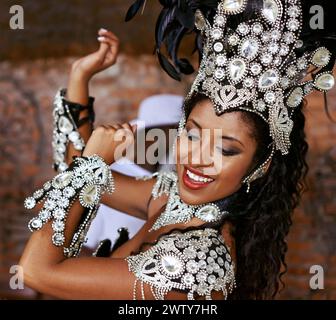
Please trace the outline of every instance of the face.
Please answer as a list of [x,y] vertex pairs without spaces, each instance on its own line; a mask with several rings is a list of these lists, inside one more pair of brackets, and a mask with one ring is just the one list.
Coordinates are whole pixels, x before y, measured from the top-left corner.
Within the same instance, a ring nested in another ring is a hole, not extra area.
[[179,186],[180,196],[183,201],[189,204],[200,204],[208,202],[212,202],[226,197],[234,193],[241,187],[241,183],[243,179],[249,172],[253,165],[253,161],[257,146],[251,126],[244,120],[240,111],[224,113],[221,117],[216,115],[211,101],[207,99],[200,102],[195,105],[187,120],[185,129],[177,141],[176,149],[177,171],[179,179]]

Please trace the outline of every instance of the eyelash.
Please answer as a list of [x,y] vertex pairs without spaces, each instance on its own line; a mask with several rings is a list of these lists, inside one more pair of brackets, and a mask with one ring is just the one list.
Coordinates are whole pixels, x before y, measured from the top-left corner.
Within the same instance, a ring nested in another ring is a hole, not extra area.
[[[221,153],[224,156],[233,156],[238,154],[240,152],[230,150],[226,150],[221,148],[217,148]],[[188,130],[187,135],[188,140],[192,141],[199,140],[199,137],[194,135],[191,135],[189,131]]]

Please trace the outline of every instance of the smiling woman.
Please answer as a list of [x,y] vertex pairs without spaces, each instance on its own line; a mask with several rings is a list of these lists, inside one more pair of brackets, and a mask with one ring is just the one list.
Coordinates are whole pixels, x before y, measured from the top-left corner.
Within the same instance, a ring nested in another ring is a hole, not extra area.
[[[287,247],[285,238],[292,223],[291,216],[300,199],[307,168],[305,158],[307,151],[304,130],[303,97],[315,88],[325,92],[334,85],[334,79],[330,71],[336,59],[327,45],[333,46],[334,30],[330,30],[325,46],[306,35],[300,38],[306,10],[301,0],[234,0],[230,1],[222,0],[198,7],[199,2],[190,1],[181,6],[174,1],[164,1],[165,8],[159,19],[157,41],[161,41],[167,35],[159,20],[166,16],[173,21],[175,16],[169,10],[180,11],[177,20],[182,24],[178,40],[192,20],[203,39],[202,58],[198,74],[185,101],[175,146],[177,164],[174,170],[136,179],[111,171],[108,166],[117,160],[115,152],[121,144],[121,137],[127,137],[126,150],[134,141],[135,127],[127,123],[101,126],[91,132],[90,118],[91,107],[88,103],[87,81],[96,73],[114,64],[117,57],[119,41],[111,31],[99,30],[100,51],[78,60],[74,66],[67,98],[58,94],[55,104],[57,112],[67,119],[57,123],[60,143],[72,142],[68,150],[56,150],[55,154],[67,152],[67,162],[58,167],[60,173],[25,201],[25,206],[30,210],[45,202],[38,215],[30,221],[29,227],[34,233],[28,243],[21,260],[27,284],[43,292],[63,298],[136,299],[273,299],[279,290],[280,277],[286,270],[285,256]],[[88,228],[100,202],[147,221],[140,231],[131,239],[116,249],[108,259],[95,257],[72,259],[78,256]],[[176,77],[176,70],[158,51],[161,64]],[[175,53],[172,58],[181,71],[190,72],[186,61],[178,60]],[[145,1],[136,1],[127,17],[133,16]],[[78,113],[73,118],[71,110],[75,105]]]

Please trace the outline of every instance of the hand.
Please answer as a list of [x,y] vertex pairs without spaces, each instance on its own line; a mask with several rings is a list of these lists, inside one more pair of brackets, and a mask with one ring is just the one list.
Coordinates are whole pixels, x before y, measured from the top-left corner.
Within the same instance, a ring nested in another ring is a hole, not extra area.
[[71,74],[76,74],[88,81],[96,74],[110,67],[116,63],[117,58],[119,51],[119,39],[110,31],[104,29],[100,29],[98,33],[99,37],[98,38],[100,45],[99,49],[95,52],[79,59],[75,61],[72,65]]
[[136,128],[136,124],[132,126],[128,123],[121,124],[123,125],[118,124],[111,126],[103,125],[96,128],[93,132],[89,139],[83,152],[82,156],[89,156],[95,154],[99,155],[101,157],[105,160],[106,164],[110,165],[121,157],[124,156],[126,151],[133,150],[129,147],[134,146]]

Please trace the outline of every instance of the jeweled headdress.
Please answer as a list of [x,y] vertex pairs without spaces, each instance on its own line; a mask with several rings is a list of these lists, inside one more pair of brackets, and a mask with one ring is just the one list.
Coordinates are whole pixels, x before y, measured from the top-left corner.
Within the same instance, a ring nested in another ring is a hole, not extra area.
[[[202,93],[212,100],[217,115],[232,110],[244,110],[256,113],[268,123],[275,148],[283,154],[287,154],[290,146],[290,136],[293,126],[293,115],[305,96],[315,89],[326,92],[336,84],[332,72],[336,54],[316,39],[308,45],[301,40],[303,17],[303,0],[263,0],[179,1],[172,0],[161,2],[164,7],[158,20],[156,31],[157,52],[162,66],[176,79],[179,72],[188,73],[191,68],[185,59],[178,59],[176,52],[182,37],[190,28],[190,15],[194,15],[193,22],[201,35],[201,41],[198,41],[198,47],[202,58],[197,76],[186,99],[187,102],[195,93]],[[164,58],[160,51],[160,45],[166,41],[168,53],[177,69]],[[131,18],[136,12],[135,8],[145,1],[136,1],[129,13]],[[309,1],[305,1],[306,6]]]

